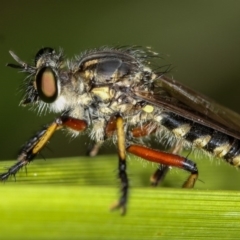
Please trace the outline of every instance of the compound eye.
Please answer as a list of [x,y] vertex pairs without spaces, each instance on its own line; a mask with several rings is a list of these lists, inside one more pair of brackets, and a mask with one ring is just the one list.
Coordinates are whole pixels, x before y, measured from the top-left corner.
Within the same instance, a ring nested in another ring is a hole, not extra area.
[[36,75],[36,86],[38,94],[41,100],[47,103],[51,103],[55,101],[58,96],[59,92],[58,89],[57,76],[53,69],[49,67],[44,67],[40,69]]
[[39,65],[38,64],[38,60],[45,54],[52,54],[55,50],[53,48],[47,47],[43,47],[45,48],[41,48],[37,53],[35,56],[35,66]]

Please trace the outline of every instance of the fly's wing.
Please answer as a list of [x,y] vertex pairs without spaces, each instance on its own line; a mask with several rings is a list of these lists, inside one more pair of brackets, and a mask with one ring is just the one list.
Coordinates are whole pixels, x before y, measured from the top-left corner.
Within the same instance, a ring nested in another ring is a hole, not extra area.
[[225,107],[224,107],[201,94],[196,92],[174,80],[162,75],[156,81],[156,90],[154,93],[138,92],[134,92],[135,96],[144,100],[167,111],[170,111],[195,122],[214,129],[221,132],[234,137],[240,139],[240,115]]
[[240,115],[233,111],[219,104],[207,97],[179,83],[174,80],[170,79],[163,75],[160,79],[160,83],[165,90],[169,92],[172,96],[176,98],[180,101],[186,104],[186,105],[210,118],[215,121],[220,123],[229,128],[235,131],[240,131]]

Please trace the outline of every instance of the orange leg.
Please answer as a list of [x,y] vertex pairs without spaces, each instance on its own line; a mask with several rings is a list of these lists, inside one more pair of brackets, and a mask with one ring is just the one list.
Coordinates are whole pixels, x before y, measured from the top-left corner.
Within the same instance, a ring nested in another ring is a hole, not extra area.
[[[157,169],[151,177],[150,180],[152,186],[156,186],[164,179],[170,168],[171,167],[166,165],[160,164],[159,165]],[[170,153],[174,154],[179,155],[182,149],[182,145],[181,142],[177,144],[169,150],[167,151]]]
[[[160,164],[159,165],[157,169],[152,175],[150,178],[150,181],[152,186],[156,186],[164,179],[170,168],[168,165]],[[142,126],[137,127],[132,129],[131,132],[132,137],[136,138],[143,137],[147,136],[156,132],[157,128],[158,127],[153,127],[147,123]],[[167,151],[175,154],[179,154],[182,148],[182,145],[180,144],[179,143],[171,149]]]
[[[169,166],[164,165],[160,163],[157,169],[152,175],[150,178],[151,185],[153,186],[157,186],[165,177],[169,170]],[[132,137],[136,138],[143,137],[147,136],[156,132],[157,128],[151,127],[150,128],[149,123],[147,123],[143,125],[144,126],[133,128],[131,131]]]
[[[155,127],[150,126],[149,123],[146,123],[141,126],[138,126],[130,130],[132,138],[137,138],[144,137],[148,135],[152,134],[156,132],[157,128]],[[157,186],[165,177],[169,170],[170,165],[165,165],[162,163],[160,163],[159,166],[152,176],[151,175],[150,181],[152,186]],[[116,123],[116,116],[113,116],[109,121],[105,129],[105,133],[106,137],[111,137],[115,132],[117,128]],[[168,151],[170,152],[177,155],[181,150],[182,148],[181,142],[180,144],[178,144]]]
[[166,166],[171,166],[180,168],[185,170],[191,173],[191,174],[188,179],[187,179],[183,185],[184,188],[191,188],[193,187],[198,176],[198,170],[195,163],[188,159],[171,153],[168,153],[157,150],[142,146],[138,145],[130,145],[126,150],[130,153],[145,159],[149,161],[154,162],[165,165]]

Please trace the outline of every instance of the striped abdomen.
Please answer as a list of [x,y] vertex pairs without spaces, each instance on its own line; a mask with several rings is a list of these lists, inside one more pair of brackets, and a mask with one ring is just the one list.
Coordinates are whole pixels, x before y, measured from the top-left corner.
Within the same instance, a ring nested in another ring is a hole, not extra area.
[[164,114],[160,124],[164,126],[172,132],[178,137],[182,138],[191,143],[196,147],[204,150],[213,154],[214,156],[219,157],[224,159],[231,164],[235,166],[240,166],[240,140],[211,128],[202,125],[194,122],[172,113],[164,113]]

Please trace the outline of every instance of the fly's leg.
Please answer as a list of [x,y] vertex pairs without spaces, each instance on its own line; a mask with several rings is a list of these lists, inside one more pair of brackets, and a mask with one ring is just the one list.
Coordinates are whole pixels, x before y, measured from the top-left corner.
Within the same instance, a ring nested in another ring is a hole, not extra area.
[[87,123],[83,120],[72,118],[68,116],[62,116],[58,118],[55,121],[48,125],[38,132],[28,141],[25,144],[20,151],[20,152],[17,159],[17,163],[10,167],[7,172],[0,174],[0,180],[5,181],[10,175],[15,176],[18,171],[29,163],[34,160],[35,157],[40,151],[47,143],[52,136],[55,131],[63,127],[67,127],[73,129],[77,131],[82,131],[86,129],[87,127]]
[[182,187],[185,188],[190,188],[194,187],[194,185],[198,177],[198,170],[196,164],[192,161],[186,158],[170,153],[168,153],[153,149],[139,145],[131,145],[126,148],[128,152],[145,159],[149,161],[154,162],[165,165],[166,166],[171,166],[180,168],[190,172],[190,176],[188,178],[184,183]]
[[40,145],[44,145],[46,141],[50,138],[53,133],[58,127],[58,126],[57,122],[53,122],[53,123],[45,127],[34,135],[29,141],[25,143],[25,144],[20,151],[20,152],[17,159],[18,160],[14,165],[9,168],[7,172],[0,174],[0,179],[3,181],[7,180],[8,177],[12,175],[15,176],[18,171],[32,161],[38,152],[40,148]]
[[[169,171],[170,170],[170,166],[161,164],[160,163],[156,171],[152,174],[150,178],[150,182],[152,186],[157,186],[165,177]],[[144,137],[149,135],[155,133],[155,132],[157,128],[153,126],[152,128],[147,122],[146,124],[140,127],[133,128],[131,131],[131,136],[135,138]],[[168,151],[174,154],[179,154],[182,148],[182,144],[180,143],[176,145],[171,149]]]
[[122,117],[118,116],[111,121],[111,119],[106,127],[106,131],[107,135],[111,133],[110,128],[112,123],[115,125],[112,129],[114,131],[113,129],[116,129],[117,138],[118,156],[118,178],[120,179],[121,187],[121,194],[120,198],[117,203],[116,203],[110,208],[113,210],[121,208],[120,209],[123,216],[126,212],[126,206],[128,198],[128,190],[129,186],[128,177],[126,171],[126,147],[125,140],[124,123]]
[[100,142],[96,142],[90,145],[89,145],[87,153],[88,156],[93,157],[97,155],[104,142],[105,141],[98,141]]
[[[156,186],[161,182],[162,182],[165,177],[169,171],[170,170],[170,166],[160,164],[156,171],[153,174],[150,178],[150,181],[152,186]],[[182,142],[179,142],[173,147],[169,150],[167,151],[173,154],[177,155],[181,152],[182,148]]]
[[159,165],[155,172],[151,175],[150,180],[151,185],[155,187],[156,186],[161,182],[163,181],[170,169],[170,166],[165,165],[161,164],[159,164]]
[[[114,133],[115,134],[117,126],[116,127],[116,123],[117,117],[116,116],[112,116],[109,120],[105,128],[105,137],[106,139],[112,137]],[[102,146],[104,142],[105,141],[98,141],[100,142],[95,142],[93,145],[89,146],[89,148],[87,152],[87,156],[88,155],[92,157],[96,156],[98,154],[99,150]]]

